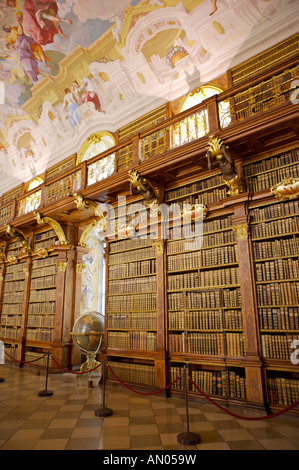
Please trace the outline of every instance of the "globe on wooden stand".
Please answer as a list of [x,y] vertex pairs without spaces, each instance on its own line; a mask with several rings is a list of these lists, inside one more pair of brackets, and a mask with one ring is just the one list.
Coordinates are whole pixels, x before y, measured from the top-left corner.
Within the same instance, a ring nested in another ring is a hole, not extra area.
[[[86,356],[86,362],[81,365],[80,372],[89,371],[101,365],[96,359],[97,354],[100,352],[102,346],[105,327],[105,318],[100,312],[90,311],[89,312],[83,313],[76,321],[73,328],[73,332],[71,333],[75,347]],[[105,370],[102,370],[103,384],[103,401],[102,408],[95,411],[95,416],[108,416],[114,413],[112,410],[105,407]]]

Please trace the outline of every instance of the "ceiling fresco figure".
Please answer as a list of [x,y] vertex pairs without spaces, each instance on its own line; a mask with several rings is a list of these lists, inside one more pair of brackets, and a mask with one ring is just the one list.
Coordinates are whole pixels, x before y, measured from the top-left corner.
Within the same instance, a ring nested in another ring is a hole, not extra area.
[[81,121],[81,115],[79,105],[73,92],[68,88],[65,89],[64,106],[65,111],[66,110],[67,114],[67,118],[73,130],[78,130],[78,126],[80,125]]
[[57,2],[54,0],[41,0],[37,1],[31,0],[23,0],[23,7],[22,5],[24,27],[27,33],[37,42],[42,45],[45,45],[53,42],[55,34],[59,34],[62,38],[68,38],[62,29],[59,23],[61,22],[69,24],[72,24],[72,20],[67,18],[62,18],[57,16],[58,10]]
[[22,65],[26,73],[34,83],[38,80],[38,75],[48,76],[50,74],[40,69],[38,65],[38,61],[43,63],[46,68],[50,69],[44,52],[40,44],[36,43],[33,38],[24,34],[21,16],[16,16],[18,27],[3,26],[3,30],[7,33],[6,40],[8,47],[14,47],[17,53],[18,58]]
[[102,111],[100,101],[97,94],[95,92],[87,90],[88,84],[87,80],[82,79],[82,85],[80,86],[78,82],[75,80],[72,85],[72,91],[79,105],[88,102],[90,102],[94,104],[96,110],[100,112]]

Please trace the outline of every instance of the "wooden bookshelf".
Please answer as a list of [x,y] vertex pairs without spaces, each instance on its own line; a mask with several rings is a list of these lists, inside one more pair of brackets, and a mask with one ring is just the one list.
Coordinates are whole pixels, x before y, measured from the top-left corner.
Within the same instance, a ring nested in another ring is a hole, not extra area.
[[[268,396],[270,403],[280,405],[290,404],[290,398],[285,398],[289,393],[290,388],[293,392],[292,399],[298,395],[298,375],[294,374],[297,366],[291,364],[291,355],[293,351],[290,347],[292,341],[299,339],[299,240],[299,200],[293,200],[280,202],[272,200],[267,204],[259,205],[250,209],[251,221],[251,231],[254,257],[259,329],[261,345],[261,351],[266,366],[265,370]],[[294,377],[287,378],[290,374],[289,369],[293,370]],[[285,377],[282,371],[285,370]]]
[[[24,296],[25,280],[25,263],[11,264],[7,265],[4,282],[4,286],[2,300],[2,305],[0,325],[0,336],[3,341],[20,340],[21,338],[21,328]],[[10,250],[10,252],[16,249],[14,248]]]

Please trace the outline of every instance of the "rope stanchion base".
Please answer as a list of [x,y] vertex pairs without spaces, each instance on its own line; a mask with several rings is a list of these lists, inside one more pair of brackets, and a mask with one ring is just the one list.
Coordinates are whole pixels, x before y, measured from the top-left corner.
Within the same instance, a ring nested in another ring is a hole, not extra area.
[[113,414],[113,410],[109,408],[103,407],[100,408],[95,410],[94,414],[98,417],[104,417],[111,416]]
[[201,439],[199,435],[195,433],[191,432],[185,432],[178,435],[177,438],[178,443],[179,443],[183,445],[196,445],[196,444],[200,443]]
[[51,396],[53,395],[53,391],[51,391],[46,389],[38,392],[38,396],[45,397]]
[[5,379],[1,377],[0,378],[0,383],[6,382],[5,381]]

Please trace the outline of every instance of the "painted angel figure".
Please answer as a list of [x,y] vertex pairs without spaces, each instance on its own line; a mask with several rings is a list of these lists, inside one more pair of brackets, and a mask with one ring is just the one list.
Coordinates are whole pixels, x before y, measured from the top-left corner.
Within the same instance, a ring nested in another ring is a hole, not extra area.
[[54,42],[54,36],[57,34],[64,38],[68,38],[63,31],[60,25],[61,22],[68,24],[72,24],[71,19],[59,17],[58,14],[58,6],[56,0],[40,0],[36,1],[30,0],[23,0],[23,4],[22,9],[24,26],[27,33],[30,36],[39,44],[44,45]]
[[100,102],[98,96],[95,92],[87,90],[88,83],[84,80],[82,80],[82,85],[80,86],[78,82],[75,80],[72,84],[72,91],[79,105],[88,102],[92,102],[94,105],[96,110],[100,112],[102,111]]

